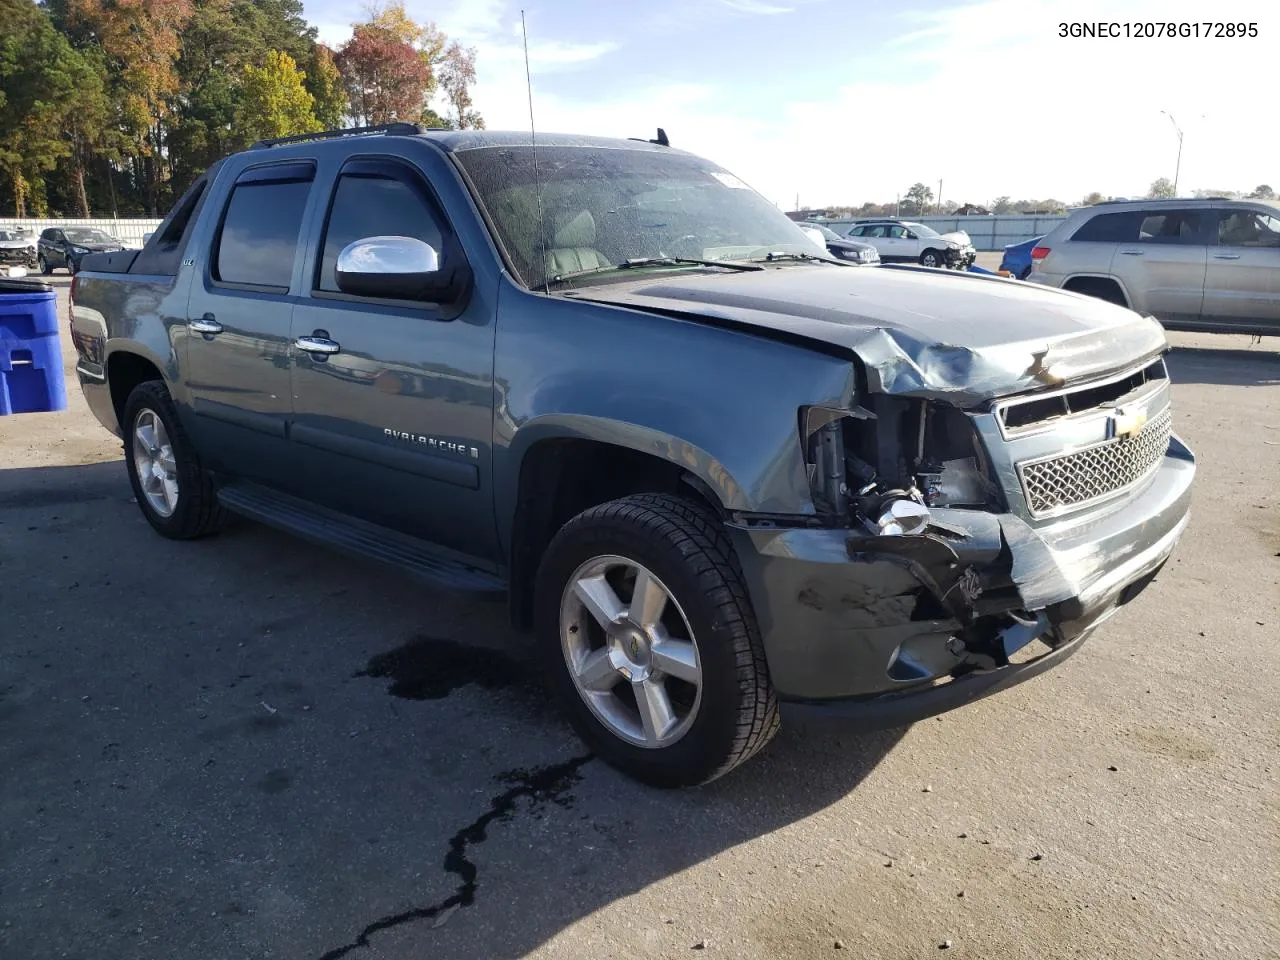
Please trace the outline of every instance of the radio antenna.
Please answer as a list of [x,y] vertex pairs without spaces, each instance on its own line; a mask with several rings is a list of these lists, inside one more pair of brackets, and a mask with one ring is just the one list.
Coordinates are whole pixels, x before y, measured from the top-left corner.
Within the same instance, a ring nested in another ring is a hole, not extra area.
[[[525,11],[521,8],[521,20],[530,120],[532,158],[533,162],[538,221],[538,241],[535,247],[535,252],[540,253],[541,268],[544,274],[548,268],[547,263],[546,236],[543,215],[543,208],[536,148],[536,129],[534,119],[533,99]],[[549,295],[549,282],[551,278],[544,276],[543,291]]]

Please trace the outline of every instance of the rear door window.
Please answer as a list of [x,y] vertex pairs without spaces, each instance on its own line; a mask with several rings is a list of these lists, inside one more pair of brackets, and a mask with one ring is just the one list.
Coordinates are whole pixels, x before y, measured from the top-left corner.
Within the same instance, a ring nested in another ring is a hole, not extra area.
[[304,213],[314,175],[314,164],[294,162],[248,169],[239,176],[228,201],[215,243],[212,276],[217,283],[285,294],[290,287]]
[[1183,245],[1203,244],[1202,213],[1195,211],[1185,211],[1173,210],[1149,214],[1140,222],[1137,241],[1147,243],[1169,243]]

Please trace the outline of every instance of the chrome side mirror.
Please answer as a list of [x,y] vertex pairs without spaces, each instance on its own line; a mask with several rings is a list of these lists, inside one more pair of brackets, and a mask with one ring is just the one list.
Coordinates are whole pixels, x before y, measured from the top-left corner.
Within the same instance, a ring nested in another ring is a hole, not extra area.
[[441,284],[440,267],[441,255],[434,247],[419,239],[400,236],[377,236],[358,240],[347,245],[338,255],[335,266],[335,277],[339,290],[350,295],[409,300],[437,300]]
[[355,274],[396,275],[430,273],[439,271],[439,253],[427,243],[418,239],[400,236],[378,236],[358,240],[346,246],[339,254],[336,264],[337,274]]

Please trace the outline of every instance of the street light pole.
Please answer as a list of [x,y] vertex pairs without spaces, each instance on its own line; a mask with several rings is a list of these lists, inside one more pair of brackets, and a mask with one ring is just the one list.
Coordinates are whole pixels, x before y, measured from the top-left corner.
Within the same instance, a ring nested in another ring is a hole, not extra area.
[[1178,140],[1178,146],[1173,185],[1173,190],[1175,197],[1177,194],[1177,188],[1180,172],[1180,161],[1183,142],[1183,133],[1173,116],[1169,112],[1162,110],[1160,112],[1169,118],[1175,130]]

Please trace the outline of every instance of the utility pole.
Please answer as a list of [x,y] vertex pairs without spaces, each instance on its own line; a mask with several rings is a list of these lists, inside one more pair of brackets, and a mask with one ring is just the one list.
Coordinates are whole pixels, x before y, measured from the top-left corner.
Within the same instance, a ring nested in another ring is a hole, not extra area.
[[1175,176],[1173,182],[1173,188],[1174,196],[1177,196],[1177,189],[1180,172],[1180,160],[1184,137],[1183,132],[1172,115],[1167,111],[1161,110],[1160,112],[1169,118],[1176,132],[1178,143],[1177,155],[1175,169]]
[[798,192],[797,192],[795,201],[795,205],[793,209],[796,211],[800,211],[800,196]]
[[941,216],[943,211],[942,202],[942,193],[943,181],[940,177],[937,199],[937,211],[939,216]]

